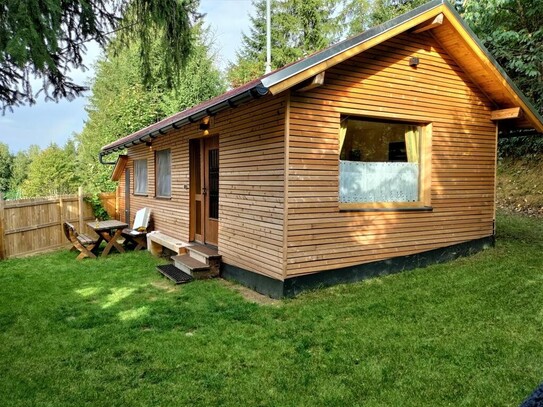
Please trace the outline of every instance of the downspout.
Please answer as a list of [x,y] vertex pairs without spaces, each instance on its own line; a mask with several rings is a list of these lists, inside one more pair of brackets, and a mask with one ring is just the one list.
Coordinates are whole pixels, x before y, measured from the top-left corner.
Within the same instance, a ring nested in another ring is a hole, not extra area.
[[103,157],[104,155],[100,152],[98,155],[99,160],[100,164],[105,165],[115,165],[116,163],[116,161],[110,162],[105,162],[103,161]]

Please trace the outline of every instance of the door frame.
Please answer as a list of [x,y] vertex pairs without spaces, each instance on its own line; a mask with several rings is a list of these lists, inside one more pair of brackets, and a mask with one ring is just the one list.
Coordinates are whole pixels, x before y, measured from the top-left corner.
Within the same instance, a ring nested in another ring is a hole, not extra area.
[[212,149],[219,149],[218,133],[213,135],[189,140],[189,241],[195,241],[204,244],[218,245],[218,218],[217,223],[216,242],[207,242],[206,230],[209,226],[209,222],[211,218],[208,217],[209,211],[209,185],[208,152]]
[[125,197],[124,195],[125,203],[125,207],[124,211],[125,223],[130,224],[130,202],[131,186],[130,188],[131,180],[131,172],[129,167],[128,166],[125,170]]

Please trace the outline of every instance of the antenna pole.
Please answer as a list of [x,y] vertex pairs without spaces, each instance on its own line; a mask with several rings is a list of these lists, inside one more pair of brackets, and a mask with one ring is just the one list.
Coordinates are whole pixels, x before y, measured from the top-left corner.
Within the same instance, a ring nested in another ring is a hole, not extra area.
[[271,0],[266,0],[266,61],[265,74],[271,72]]

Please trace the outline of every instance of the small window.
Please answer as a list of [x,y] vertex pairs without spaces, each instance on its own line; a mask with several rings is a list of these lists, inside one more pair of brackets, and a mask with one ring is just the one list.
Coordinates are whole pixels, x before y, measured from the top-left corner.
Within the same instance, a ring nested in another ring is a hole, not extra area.
[[423,188],[421,184],[423,159],[421,146],[424,130],[424,126],[408,123],[378,121],[349,116],[341,118],[341,123],[339,139],[340,154],[339,169],[339,203],[350,204],[360,203],[370,205],[399,203],[405,205],[422,201]]
[[147,194],[148,184],[148,177],[147,160],[145,159],[134,160],[134,194],[145,195]]
[[171,155],[170,150],[162,150],[156,152],[156,197],[171,197]]

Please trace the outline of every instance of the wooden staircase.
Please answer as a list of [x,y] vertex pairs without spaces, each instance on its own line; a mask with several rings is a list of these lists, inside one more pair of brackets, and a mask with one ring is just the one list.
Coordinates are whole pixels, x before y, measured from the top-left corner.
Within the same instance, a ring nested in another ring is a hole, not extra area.
[[199,244],[195,244],[186,247],[187,253],[171,257],[176,268],[191,276],[195,279],[204,279],[216,277],[219,275],[221,258],[216,248]]

